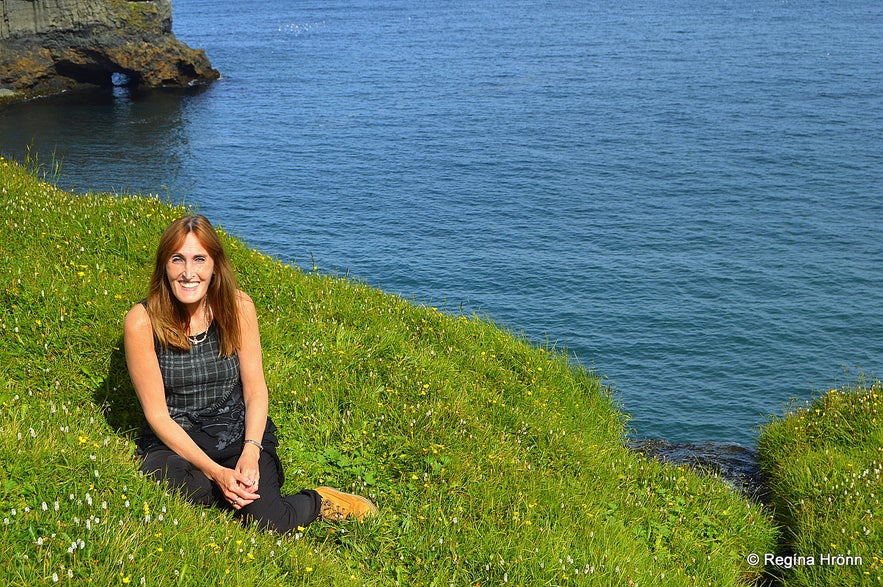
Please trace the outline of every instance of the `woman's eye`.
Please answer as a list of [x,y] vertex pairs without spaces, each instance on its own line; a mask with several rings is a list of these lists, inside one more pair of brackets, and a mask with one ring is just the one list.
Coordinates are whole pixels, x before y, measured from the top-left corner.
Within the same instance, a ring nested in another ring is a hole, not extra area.
[[171,262],[174,263],[179,263],[183,262],[183,258],[178,256],[175,256],[171,258]]
[[206,258],[201,256],[197,256],[196,258],[195,256],[195,261],[199,263],[204,263],[206,260]]

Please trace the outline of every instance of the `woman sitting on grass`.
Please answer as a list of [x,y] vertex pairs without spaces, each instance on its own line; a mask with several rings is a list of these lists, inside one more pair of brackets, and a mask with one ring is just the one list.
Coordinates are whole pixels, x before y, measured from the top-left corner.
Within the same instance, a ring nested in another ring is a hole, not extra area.
[[245,522],[254,521],[264,528],[284,533],[307,525],[317,519],[340,520],[375,514],[377,508],[366,498],[323,487],[282,497],[283,472],[276,450],[275,424],[268,418],[268,391],[263,372],[261,346],[254,302],[237,288],[234,273],[214,228],[204,216],[187,216],[174,221],[161,236],[147,299],[131,308],[125,319],[124,336],[127,366],[147,422],[138,443],[142,471],[169,485],[194,503],[231,508]]

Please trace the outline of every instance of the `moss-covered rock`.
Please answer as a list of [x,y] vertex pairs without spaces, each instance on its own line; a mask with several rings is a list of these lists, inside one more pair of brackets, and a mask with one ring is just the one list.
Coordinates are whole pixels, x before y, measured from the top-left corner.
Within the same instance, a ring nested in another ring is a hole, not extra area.
[[0,87],[7,96],[24,97],[48,94],[90,86],[112,85],[113,74],[125,74],[131,84],[147,87],[180,86],[217,79],[220,75],[212,66],[203,51],[191,49],[172,34],[171,0],[0,0]]

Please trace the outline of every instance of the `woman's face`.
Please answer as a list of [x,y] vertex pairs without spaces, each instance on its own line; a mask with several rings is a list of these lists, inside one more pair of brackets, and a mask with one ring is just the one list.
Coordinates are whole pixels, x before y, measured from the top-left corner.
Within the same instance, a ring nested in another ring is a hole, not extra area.
[[189,232],[181,245],[171,256],[166,265],[166,272],[173,294],[178,301],[191,308],[202,303],[207,293],[214,271],[214,262],[200,242],[195,233]]

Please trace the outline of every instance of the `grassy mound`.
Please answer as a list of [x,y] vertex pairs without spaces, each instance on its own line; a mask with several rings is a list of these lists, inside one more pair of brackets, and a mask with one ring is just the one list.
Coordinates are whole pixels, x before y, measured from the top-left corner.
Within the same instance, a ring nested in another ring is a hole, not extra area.
[[883,530],[880,520],[883,513],[883,385],[878,381],[869,385],[863,382],[838,390],[832,390],[808,405],[770,423],[762,432],[759,443],[761,459],[772,491],[777,518],[787,531],[785,551],[780,559],[770,566],[781,573],[784,585],[813,587],[882,584],[883,579]]
[[279,426],[288,490],[331,484],[373,496],[382,514],[363,524],[315,524],[293,536],[278,536],[242,527],[221,511],[192,507],[137,473],[132,438],[141,418],[119,347],[123,315],[144,294],[156,241],[167,224],[185,211],[152,198],[76,195],[57,190],[14,163],[0,160],[0,336],[0,554],[5,562],[0,575],[5,585],[64,583],[175,585],[657,585],[747,585],[763,570],[746,562],[748,552],[774,552],[775,533],[765,513],[716,479],[650,460],[625,448],[624,419],[600,381],[556,350],[538,347],[480,318],[448,315],[349,280],[301,271],[253,250],[235,238],[224,236],[243,288],[256,300],[261,321],[272,416]]

